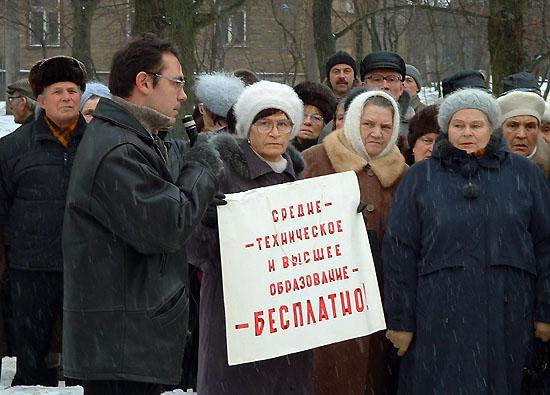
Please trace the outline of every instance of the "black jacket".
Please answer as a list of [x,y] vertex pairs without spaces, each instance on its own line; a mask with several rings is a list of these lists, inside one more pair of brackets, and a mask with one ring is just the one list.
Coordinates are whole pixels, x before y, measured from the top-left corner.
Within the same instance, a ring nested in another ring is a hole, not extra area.
[[67,377],[89,380],[123,380],[170,384],[179,383],[187,325],[188,299],[188,269],[183,248],[187,238],[201,218],[217,187],[216,177],[221,165],[217,152],[201,137],[187,154],[178,178],[174,180],[168,170],[160,140],[152,137],[128,108],[137,106],[101,99],[78,153],[69,187],[63,234],[64,268],[64,372]]
[[9,263],[12,268],[28,270],[61,271],[63,264],[61,246],[61,235],[66,194],[71,169],[76,150],[87,125],[81,116],[79,120],[75,132],[70,141],[67,150],[52,133],[44,121],[44,112],[42,111],[35,122],[26,122],[15,131],[0,140],[0,226],[7,230],[10,238]]

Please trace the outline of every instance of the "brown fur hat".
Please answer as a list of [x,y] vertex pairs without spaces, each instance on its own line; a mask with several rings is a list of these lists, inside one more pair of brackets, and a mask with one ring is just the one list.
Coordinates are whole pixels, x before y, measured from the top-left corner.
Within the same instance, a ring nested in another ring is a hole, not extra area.
[[29,80],[34,96],[37,97],[44,91],[44,88],[55,83],[68,81],[74,83],[80,87],[81,92],[84,92],[86,88],[87,72],[85,66],[75,58],[67,56],[55,56],[49,58],[43,59],[35,63],[32,67],[29,74]]
[[303,102],[304,105],[309,105],[317,107],[322,114],[325,124],[332,120],[337,107],[337,100],[332,90],[325,85],[316,82],[306,81],[295,86],[294,90],[298,96]]

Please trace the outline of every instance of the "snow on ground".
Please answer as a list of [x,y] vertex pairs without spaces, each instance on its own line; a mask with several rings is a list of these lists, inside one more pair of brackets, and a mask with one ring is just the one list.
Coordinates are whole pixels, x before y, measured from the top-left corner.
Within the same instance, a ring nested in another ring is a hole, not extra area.
[[[60,387],[25,386],[8,387],[10,384],[15,374],[16,366],[16,357],[4,357],[2,360],[2,368],[0,380],[0,394],[3,395],[83,395],[83,388],[79,386],[71,387],[64,387],[64,382],[60,382]],[[190,390],[186,392],[178,389],[170,392],[165,392],[164,395],[197,395]]]
[[0,138],[12,132],[21,125],[15,123],[14,120],[13,115],[6,115],[6,105],[5,101],[0,101]]

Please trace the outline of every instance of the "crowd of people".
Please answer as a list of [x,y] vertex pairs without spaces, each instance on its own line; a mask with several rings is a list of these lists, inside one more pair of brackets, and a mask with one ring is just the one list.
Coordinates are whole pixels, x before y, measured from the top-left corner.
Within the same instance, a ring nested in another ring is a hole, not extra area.
[[[201,394],[539,394],[550,393],[550,110],[534,75],[521,71],[504,78],[504,94],[494,97],[482,72],[465,69],[441,81],[443,97],[435,104],[422,103],[418,95],[424,82],[420,71],[395,52],[371,52],[358,63],[343,50],[327,59],[325,82],[304,81],[294,87],[259,79],[250,69],[198,75],[195,86],[197,101],[193,115],[199,133],[183,138],[171,132],[187,97],[179,52],[171,42],[146,34],[129,41],[113,55],[108,85],[89,80],[84,65],[74,57],[58,56],[38,61],[27,77],[8,86],[7,102],[20,128],[0,140],[0,355],[16,355],[18,365],[12,385],[57,386],[61,377],[67,385],[82,385],[85,394],[159,394],[173,388],[192,388]],[[318,348],[266,360],[228,366],[217,206],[226,204],[225,194],[347,171],[356,173],[360,191],[358,211],[365,220],[388,330]]]

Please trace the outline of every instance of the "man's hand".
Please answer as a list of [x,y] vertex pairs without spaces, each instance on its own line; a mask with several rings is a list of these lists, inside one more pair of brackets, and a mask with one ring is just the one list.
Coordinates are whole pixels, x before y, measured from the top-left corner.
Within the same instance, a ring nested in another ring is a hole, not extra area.
[[387,330],[386,334],[386,338],[391,341],[394,347],[398,349],[397,354],[400,357],[404,355],[407,351],[413,338],[413,332],[401,331]]
[[543,341],[544,342],[548,342],[550,339],[550,323],[536,321],[534,322],[535,332],[535,337]]

